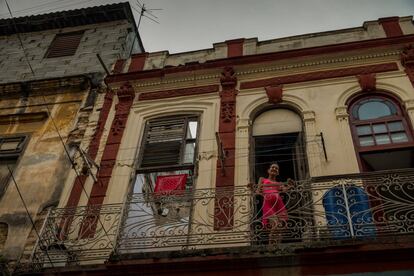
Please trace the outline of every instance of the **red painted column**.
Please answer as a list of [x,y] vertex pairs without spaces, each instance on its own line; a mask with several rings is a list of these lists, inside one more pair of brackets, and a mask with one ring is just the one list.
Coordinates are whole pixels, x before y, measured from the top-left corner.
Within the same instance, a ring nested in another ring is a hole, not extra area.
[[[78,206],[80,199],[82,193],[84,193],[84,185],[86,180],[88,176],[81,174],[76,177],[70,194],[66,206],[67,210],[64,215],[60,223],[60,231],[59,235],[60,239],[65,239],[66,235],[67,235],[73,220],[73,213],[72,209]],[[112,105],[113,97],[113,90],[107,90],[104,98],[104,102],[102,107],[100,113],[96,129],[89,146],[87,152],[92,159],[95,159],[98,151],[99,145],[104,129],[105,124],[108,117],[109,112]]]
[[142,71],[145,65],[146,60],[149,54],[147,53],[139,53],[141,54],[136,54],[132,55],[131,60],[131,62],[129,67],[128,72],[131,72]]
[[89,213],[85,218],[82,224],[79,235],[83,238],[92,237],[94,235],[98,221],[100,208],[105,198],[107,190],[112,174],[113,169],[115,165],[117,156],[128,117],[133,101],[135,94],[133,88],[129,83],[125,83],[117,93],[119,102],[115,107],[115,114],[100,163],[100,168],[97,176],[97,180],[94,184],[91,191],[89,201],[88,200]]
[[226,45],[227,43],[227,57],[232,57],[243,56],[243,50],[244,38],[239,39],[229,40],[225,41]]
[[[113,91],[108,90],[104,98],[104,102],[100,113],[96,129],[87,151],[87,152],[92,159],[95,159],[98,151],[99,145],[104,129],[105,124],[108,117],[109,112],[112,105],[113,97]],[[78,175],[75,180],[75,182],[68,200],[66,207],[76,207],[78,204],[82,193],[83,187],[87,177],[86,175]]]
[[126,60],[124,59],[120,59],[118,60],[117,60],[112,71],[113,74],[117,74],[122,73],[125,63]]
[[380,18],[378,21],[382,26],[385,32],[387,37],[391,37],[402,36],[403,34],[402,30],[399,23],[399,17],[389,17],[385,18]]
[[233,194],[234,184],[235,162],[235,142],[236,120],[236,96],[238,92],[236,89],[237,81],[233,68],[229,67],[225,67],[220,78],[222,89],[220,93],[220,109],[219,128],[218,135],[222,144],[224,155],[223,165],[219,157],[217,164],[216,175],[216,190],[217,192],[215,200],[215,213],[214,228],[217,230],[231,229],[233,225]]
[[407,47],[407,48],[403,50],[401,57],[401,62],[405,69],[405,71],[411,82],[413,87],[414,87],[414,45],[412,44]]

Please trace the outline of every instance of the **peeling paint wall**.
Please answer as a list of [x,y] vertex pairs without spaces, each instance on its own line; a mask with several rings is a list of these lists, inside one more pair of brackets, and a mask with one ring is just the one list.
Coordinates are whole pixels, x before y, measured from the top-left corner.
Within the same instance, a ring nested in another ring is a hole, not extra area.
[[[41,212],[45,205],[57,203],[64,185],[66,177],[71,168],[70,162],[64,148],[71,131],[76,127],[78,113],[90,89],[76,89],[70,88],[65,91],[59,91],[59,94],[53,94],[53,90],[46,95],[29,96],[24,102],[19,98],[0,101],[0,117],[6,117],[15,118],[7,123],[3,121],[0,127],[0,137],[27,135],[28,137],[24,151],[20,155],[17,165],[13,172],[15,180],[10,179],[4,195],[0,201],[0,222],[8,224],[9,232],[2,254],[11,259],[15,259],[19,256],[32,226],[16,188],[17,185],[27,206],[31,216],[35,221],[37,213]],[[27,117],[26,121],[18,121],[23,115]],[[33,115],[41,113],[45,116],[37,118]]]

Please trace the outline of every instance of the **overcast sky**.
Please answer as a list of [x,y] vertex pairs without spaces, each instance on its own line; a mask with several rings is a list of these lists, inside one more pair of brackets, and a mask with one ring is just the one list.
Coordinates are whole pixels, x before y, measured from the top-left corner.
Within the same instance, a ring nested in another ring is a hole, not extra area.
[[[150,52],[164,50],[168,50],[173,53],[207,48],[211,48],[214,43],[236,38],[249,38],[256,37],[260,40],[264,40],[295,35],[362,26],[363,22],[389,16],[409,16],[414,14],[414,0],[251,0],[138,0],[150,9],[163,9],[151,11],[157,18],[151,17],[160,23],[158,24],[144,17],[139,27],[140,34],[146,51]],[[17,17],[42,13],[47,13],[59,10],[67,10],[85,7],[126,1],[102,0],[7,0],[12,10],[13,15]],[[5,4],[5,0],[0,0],[0,17],[10,17]],[[136,0],[130,0],[138,24],[139,5]]]

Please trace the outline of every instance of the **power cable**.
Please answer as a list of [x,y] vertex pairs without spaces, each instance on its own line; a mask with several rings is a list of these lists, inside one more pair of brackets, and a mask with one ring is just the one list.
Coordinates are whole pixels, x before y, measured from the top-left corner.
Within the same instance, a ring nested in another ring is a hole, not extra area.
[[[46,103],[45,95],[43,98],[48,115],[53,125],[62,145],[67,156],[71,164],[72,169],[74,170],[76,175],[76,179],[80,178],[80,173],[76,170],[76,165],[71,157],[69,152],[62,137],[56,124],[52,116],[48,106]],[[106,237],[107,237],[113,248],[115,248],[115,247],[110,238],[104,226],[99,217],[98,215],[97,218],[104,232]],[[87,192],[84,186],[85,185],[80,185],[82,188],[82,190],[85,194],[88,199],[88,201],[90,200],[90,196]]]
[[[70,161],[72,168],[75,172],[78,178],[80,175],[76,168],[76,167],[66,147],[65,143],[53,118],[49,109],[48,104],[44,95],[43,96],[44,106],[46,107],[47,113],[54,127],[63,146],[65,152]],[[7,0],[4,0],[6,4],[12,20],[15,30],[20,42],[21,46],[23,50],[23,53],[30,68],[32,73],[33,77],[35,77],[35,73],[31,66],[26,54],[23,43],[19,35],[15,22],[13,14],[8,4]],[[97,218],[109,242],[112,246],[112,248],[116,248],[115,247],[110,238],[99,216],[97,216]],[[85,189],[86,188],[82,185],[81,185],[83,191],[88,199],[90,201],[90,197]],[[15,182],[16,186],[17,190],[18,188],[17,184],[15,181],[13,176],[13,181]],[[53,266],[51,259],[49,257],[49,260],[52,266]],[[30,218],[31,222],[32,221],[34,227],[34,223],[31,217]],[[27,213],[27,208],[24,202],[23,202],[25,206]],[[38,235],[39,241],[40,239],[40,235]],[[38,234],[36,229],[35,229],[37,234]],[[24,199],[21,196],[22,200]],[[20,195],[20,190],[19,193]]]

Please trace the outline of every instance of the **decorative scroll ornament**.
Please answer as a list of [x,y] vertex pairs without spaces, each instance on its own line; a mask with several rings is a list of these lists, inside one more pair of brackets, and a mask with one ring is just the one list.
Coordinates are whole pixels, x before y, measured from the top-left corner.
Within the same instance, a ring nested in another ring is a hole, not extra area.
[[132,101],[135,95],[134,89],[133,89],[132,85],[128,82],[127,82],[123,84],[117,92],[117,94],[119,101]]
[[235,74],[234,69],[231,67],[224,67],[223,71],[221,74],[220,81],[223,88],[223,90],[234,89],[237,83],[237,77],[233,74]]
[[414,66],[414,45],[412,44],[409,45],[404,49],[401,55],[401,61],[404,67],[405,66]]
[[369,74],[362,74],[357,76],[358,80],[358,81],[363,92],[368,92],[375,91],[376,89],[376,77],[375,73],[371,73]]
[[282,101],[283,91],[283,87],[282,85],[278,85],[276,86],[266,86],[265,89],[269,102],[269,103],[276,104],[281,102]]
[[234,111],[235,104],[231,102],[228,103],[223,103],[221,107],[221,120],[222,118],[223,122],[228,123],[232,122],[233,116],[234,118],[235,110]]

